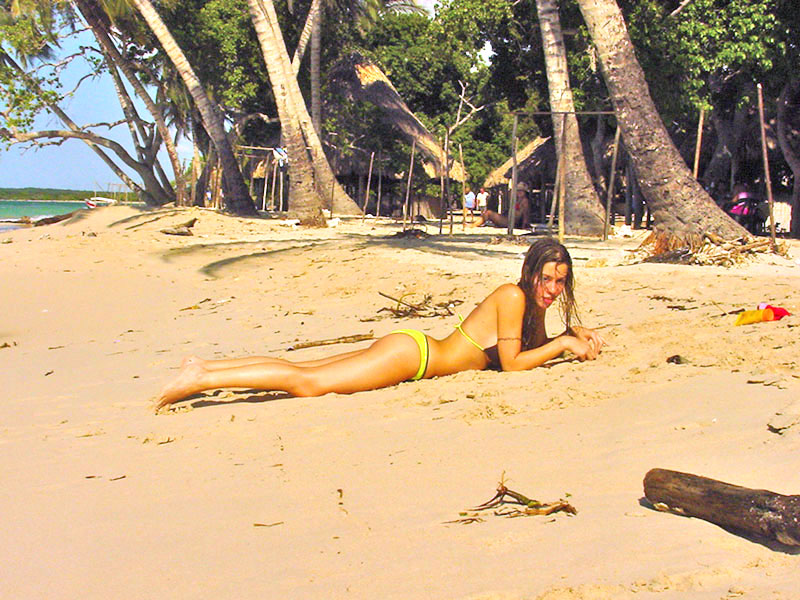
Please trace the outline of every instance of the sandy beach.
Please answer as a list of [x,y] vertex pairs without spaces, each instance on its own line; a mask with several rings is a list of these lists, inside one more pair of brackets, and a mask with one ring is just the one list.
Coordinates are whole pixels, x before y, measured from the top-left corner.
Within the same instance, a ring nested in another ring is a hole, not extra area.
[[[736,535],[706,521],[653,510],[643,499],[642,477],[653,467],[669,468],[781,494],[800,494],[800,242],[789,241],[789,257],[762,254],[735,268],[627,263],[644,236],[616,237],[606,242],[568,237],[582,323],[600,329],[610,344],[595,362],[560,360],[526,373],[470,372],[363,393],[299,399],[252,390],[203,394],[156,416],[150,401],[188,353],[211,359],[260,353],[304,360],[362,347],[369,341],[290,350],[304,343],[355,335],[382,336],[401,324],[444,338],[458,321],[456,316],[397,318],[390,297],[453,307],[464,314],[502,282],[517,281],[526,245],[500,239],[501,230],[483,228],[420,239],[395,237],[401,226],[386,220],[344,220],[324,230],[299,229],[281,220],[236,218],[201,209],[141,211],[126,206],[83,211],[64,223],[0,233],[0,364],[3,388],[1,407],[0,596],[5,599],[218,598],[545,599],[795,599],[800,588],[800,557],[790,548]],[[502,477],[508,487],[543,502],[567,499],[578,513],[508,518],[485,511],[477,521],[458,522],[493,495]],[[754,308],[763,301],[794,313],[780,321],[735,327],[732,311]],[[196,217],[192,237],[160,233]],[[799,423],[778,433],[767,427],[778,413]],[[557,311],[550,311],[549,333],[558,333]]]

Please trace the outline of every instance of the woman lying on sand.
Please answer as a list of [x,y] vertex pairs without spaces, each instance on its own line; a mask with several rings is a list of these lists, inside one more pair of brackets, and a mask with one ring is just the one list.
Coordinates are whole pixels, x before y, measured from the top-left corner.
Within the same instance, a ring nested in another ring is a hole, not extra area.
[[[407,380],[416,380],[493,367],[508,371],[532,369],[568,351],[582,361],[595,359],[605,343],[604,339],[591,329],[572,325],[575,314],[572,261],[565,247],[550,238],[533,242],[526,255],[519,284],[503,284],[485,299],[443,340],[434,339],[417,330],[405,329],[395,331],[379,339],[367,348],[322,359],[295,363],[280,358],[257,357],[223,360],[204,360],[194,357],[185,358],[180,373],[162,391],[157,400],[157,409],[204,391],[226,388],[240,388],[284,391],[299,397],[319,396],[328,393],[350,393],[391,386]],[[562,316],[566,326],[565,333],[549,339],[545,331],[545,312],[562,293]]]

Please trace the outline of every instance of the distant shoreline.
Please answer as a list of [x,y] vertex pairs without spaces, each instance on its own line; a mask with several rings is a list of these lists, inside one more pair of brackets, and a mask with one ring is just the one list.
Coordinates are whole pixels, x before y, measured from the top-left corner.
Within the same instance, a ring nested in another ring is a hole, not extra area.
[[100,190],[80,190],[49,188],[34,188],[30,187],[18,188],[6,188],[0,187],[0,200],[13,201],[34,201],[57,202],[81,202],[88,198],[95,196],[109,196],[121,202],[139,201],[138,195],[132,192],[112,192]]

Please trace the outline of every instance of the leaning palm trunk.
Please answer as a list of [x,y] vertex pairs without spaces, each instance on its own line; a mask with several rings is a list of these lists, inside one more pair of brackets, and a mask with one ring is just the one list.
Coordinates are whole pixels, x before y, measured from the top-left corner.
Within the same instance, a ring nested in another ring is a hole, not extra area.
[[256,214],[255,208],[226,134],[221,118],[213,106],[189,62],[149,0],[131,0],[156,36],[187,87],[201,116],[204,126],[219,154],[222,167],[226,193],[225,206],[232,212],[239,214]]
[[314,25],[320,18],[319,14],[321,9],[321,0],[313,0],[310,8],[294,54],[292,60],[292,66],[295,76],[298,74],[305,51],[306,47],[311,36]]
[[[69,128],[60,137],[81,139],[112,171],[121,180],[133,191],[140,195],[149,204],[164,204],[170,200],[169,195],[164,191],[153,172],[152,166],[133,159],[119,143],[83,130],[55,103],[47,103],[48,108]],[[0,59],[33,89],[39,90],[40,95],[44,93],[38,85],[8,54],[0,52]],[[114,161],[104,150],[101,145],[115,154],[119,160],[138,174],[142,181],[142,187],[133,181]],[[22,142],[43,137],[56,139],[59,135],[59,130],[47,132],[38,132],[46,135],[39,135],[35,132],[27,136],[18,134],[13,136],[17,141]]]
[[296,213],[302,224],[313,226],[325,226],[325,221],[322,212],[322,203],[315,187],[314,174],[310,156],[306,150],[299,118],[289,95],[288,89],[292,84],[297,85],[276,20],[270,19],[271,0],[248,0],[250,12],[273,90],[281,126],[281,134],[290,159],[290,208]]
[[577,120],[574,111],[573,97],[568,76],[566,53],[560,23],[557,0],[536,0],[546,67],[551,111],[555,142],[558,156],[564,154],[566,169],[565,231],[570,234],[591,235],[602,235],[604,224],[604,213],[587,168]]
[[[168,158],[171,164],[177,185],[178,199],[180,204],[182,171],[176,147],[167,128],[162,110],[155,104],[142,83],[136,76],[128,60],[121,55],[116,46],[108,34],[106,23],[100,8],[96,2],[87,0],[77,0],[75,3],[98,41],[109,62],[109,70],[114,76],[115,72],[113,65],[118,66],[152,117],[164,143]],[[146,139],[146,133],[141,133],[139,138]],[[165,188],[169,192],[169,184],[165,181]],[[122,105],[125,112],[126,104],[123,99]],[[121,81],[116,84],[122,87]]]
[[672,141],[654,105],[642,70],[638,62],[621,13],[614,0],[578,0],[580,9],[600,58],[604,78],[613,102],[626,148],[635,167],[641,189],[653,217],[657,252],[698,244],[706,233],[713,233],[725,239],[732,239],[748,236],[747,232],[724,213],[694,178]]
[[[299,129],[302,143],[294,150],[288,148],[293,171],[292,184],[312,185],[316,193],[311,195],[305,194],[295,200],[296,208],[307,213],[306,221],[312,222],[319,218],[310,213],[320,210],[323,200],[331,199],[333,212],[358,215],[359,208],[346,193],[336,179],[325,155],[318,135],[313,126],[288,56],[272,1],[248,0],[251,15],[276,99],[282,130],[287,145],[298,142],[291,139]],[[312,203],[319,205],[314,211],[308,212]],[[307,171],[306,160],[311,170]]]
[[[323,149],[319,134],[319,125],[314,124],[306,106],[305,101],[295,79],[299,66],[292,63],[293,78],[287,89],[287,93],[295,107],[305,141],[306,147],[311,156],[317,190],[326,205],[330,206],[336,214],[360,214],[360,208],[347,194],[337,180]],[[312,14],[315,8],[313,2],[307,19],[309,28],[314,28],[314,24],[322,18],[321,7],[317,7],[316,13]],[[276,24],[274,29],[276,37],[281,40],[280,48],[285,49],[275,13],[274,6],[270,1],[269,8],[273,16],[269,18]],[[263,2],[259,3],[266,15],[268,8]]]
[[320,74],[321,64],[321,58],[322,12],[318,11],[316,16],[313,21],[311,41],[310,78],[311,106],[311,115],[312,123],[317,133],[321,133],[321,78]]

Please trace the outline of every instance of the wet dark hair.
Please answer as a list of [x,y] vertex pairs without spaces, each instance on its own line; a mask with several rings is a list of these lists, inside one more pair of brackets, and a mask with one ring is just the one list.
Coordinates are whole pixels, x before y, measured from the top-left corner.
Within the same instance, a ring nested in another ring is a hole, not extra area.
[[534,242],[527,251],[518,285],[524,292],[526,300],[525,312],[523,318],[522,341],[522,349],[527,350],[532,347],[535,328],[535,290],[536,282],[541,278],[544,265],[550,262],[568,265],[568,271],[563,292],[559,300],[561,316],[567,330],[578,320],[576,303],[574,296],[574,281],[572,260],[566,248],[556,240],[552,238],[543,238]]

